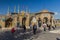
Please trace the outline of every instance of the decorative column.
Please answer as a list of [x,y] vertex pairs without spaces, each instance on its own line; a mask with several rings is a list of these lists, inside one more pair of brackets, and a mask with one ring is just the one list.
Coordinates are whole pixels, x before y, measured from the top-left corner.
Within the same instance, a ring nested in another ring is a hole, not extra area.
[[17,15],[13,15],[13,27],[17,26]]
[[52,26],[54,26],[53,20],[54,18],[52,14],[52,16]]
[[26,24],[25,22],[27,29],[29,26],[29,14],[26,14]]
[[21,14],[20,14],[19,18],[20,24],[21,27],[22,25],[22,18],[23,18]]

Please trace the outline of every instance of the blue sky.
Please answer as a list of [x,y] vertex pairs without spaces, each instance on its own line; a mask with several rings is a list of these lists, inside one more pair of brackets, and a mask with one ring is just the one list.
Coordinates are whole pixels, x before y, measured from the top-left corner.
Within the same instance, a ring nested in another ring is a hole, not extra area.
[[48,10],[52,12],[56,13],[55,18],[59,19],[58,18],[60,19],[60,0],[0,0],[0,14],[7,14],[8,6],[10,7],[10,12],[14,12],[14,6],[16,6],[16,13],[18,9],[18,4],[20,7],[20,11],[24,10],[25,12],[26,8],[27,7],[30,11],[32,13],[39,12],[43,10]]

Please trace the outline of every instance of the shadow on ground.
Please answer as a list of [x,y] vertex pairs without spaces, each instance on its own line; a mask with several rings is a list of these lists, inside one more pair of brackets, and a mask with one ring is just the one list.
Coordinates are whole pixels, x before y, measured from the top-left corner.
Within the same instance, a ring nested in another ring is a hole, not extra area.
[[38,38],[40,32],[43,32],[41,30],[37,30],[37,34],[35,36],[32,31],[33,30],[27,29],[26,33],[23,32],[23,30],[16,30],[16,31],[13,35],[10,30],[9,32],[8,30],[4,32],[0,33],[0,40],[22,40],[33,39],[32,37]]

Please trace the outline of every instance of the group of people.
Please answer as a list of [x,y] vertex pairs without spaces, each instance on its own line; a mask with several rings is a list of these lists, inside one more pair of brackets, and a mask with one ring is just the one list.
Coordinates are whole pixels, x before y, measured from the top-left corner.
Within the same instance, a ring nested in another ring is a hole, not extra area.
[[[35,16],[32,20],[32,23],[30,25],[30,29],[33,30],[33,34],[37,34],[36,33],[38,27],[43,27],[44,31],[48,30],[46,29],[47,27],[50,32],[51,28],[52,27],[54,30],[56,26],[52,26],[50,25],[52,24],[48,24],[44,22],[42,24],[40,19],[39,17],[38,23],[36,23],[37,21],[35,18]],[[16,29],[17,28],[12,28],[11,32],[14,33]],[[26,31],[26,26],[25,25],[22,26],[24,30],[25,33]],[[33,22],[33,26],[32,24]]]
[[49,32],[50,31],[52,27],[54,31],[56,27],[57,26],[52,26],[51,24],[47,24],[43,22],[42,28],[43,26],[44,30],[45,31],[46,31],[48,27]]
[[45,32],[47,29],[50,31],[52,27],[54,31],[56,27],[56,25],[52,25],[51,23],[42,22],[44,23],[42,23],[39,17],[37,21],[35,17],[33,17],[31,25],[32,23],[35,24],[30,26],[30,29],[32,26],[33,32],[35,35],[36,33],[37,28],[41,28],[42,27]]

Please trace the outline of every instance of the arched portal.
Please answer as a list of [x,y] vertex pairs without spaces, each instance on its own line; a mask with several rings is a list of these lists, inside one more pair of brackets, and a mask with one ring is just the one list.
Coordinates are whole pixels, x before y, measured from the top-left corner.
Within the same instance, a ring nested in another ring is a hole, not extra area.
[[22,20],[22,26],[25,25],[26,19],[26,17],[23,17]]
[[43,20],[43,22],[47,23],[48,22],[48,18],[46,17],[44,17]]
[[5,20],[5,27],[13,26],[12,25],[12,23],[13,19],[11,17]]

